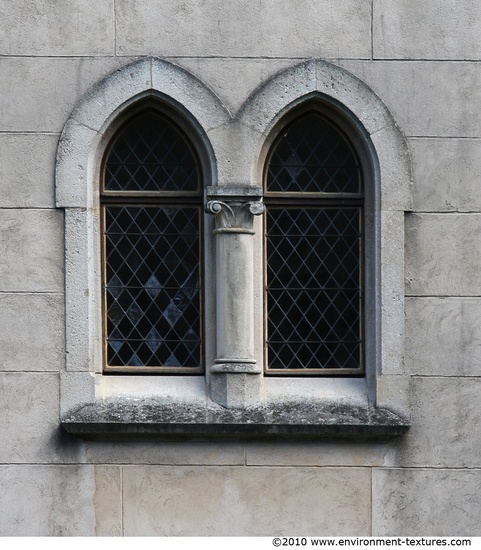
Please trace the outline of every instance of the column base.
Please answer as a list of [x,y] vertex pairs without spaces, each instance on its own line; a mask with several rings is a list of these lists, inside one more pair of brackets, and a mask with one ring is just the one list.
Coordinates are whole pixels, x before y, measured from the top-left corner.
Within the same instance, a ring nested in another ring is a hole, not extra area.
[[215,402],[227,408],[242,408],[259,405],[261,397],[262,372],[259,366],[255,362],[231,363],[220,363],[216,363],[211,367],[210,388],[211,399]]

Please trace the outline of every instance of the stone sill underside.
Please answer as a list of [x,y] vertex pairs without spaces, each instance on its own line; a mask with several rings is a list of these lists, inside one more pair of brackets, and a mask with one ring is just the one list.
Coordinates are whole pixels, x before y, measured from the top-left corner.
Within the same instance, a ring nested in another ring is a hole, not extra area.
[[62,426],[68,432],[86,439],[142,439],[146,438],[179,440],[238,439],[315,439],[326,437],[349,437],[372,438],[400,436],[406,433],[410,426],[406,420],[387,409],[349,405],[297,404],[283,404],[254,407],[242,410],[224,408],[214,403],[198,406],[186,404],[149,402],[127,399],[120,401],[88,404],[71,413],[62,419]]

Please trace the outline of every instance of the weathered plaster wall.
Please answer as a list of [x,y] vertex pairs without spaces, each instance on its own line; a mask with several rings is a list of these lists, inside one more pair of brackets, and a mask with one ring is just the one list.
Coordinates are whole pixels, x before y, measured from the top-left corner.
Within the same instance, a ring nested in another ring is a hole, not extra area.
[[[481,76],[479,26],[481,8],[473,1],[363,0],[244,0],[240,1],[68,0],[67,5],[46,0],[0,1],[0,407],[0,535],[138,535],[273,535],[298,533],[330,535],[481,535],[479,516],[481,488],[480,324],[481,195],[478,190],[481,173]],[[66,435],[59,426],[59,374],[65,363],[64,213],[54,207],[54,164],[56,145],[64,124],[81,97],[104,76],[146,54],[161,57],[189,70],[211,88],[233,113],[256,88],[276,72],[308,58],[324,58],[354,73],[376,92],[392,113],[411,148],[414,176],[414,211],[406,214],[406,323],[405,368],[410,375],[411,430],[403,439],[390,442],[248,443],[84,443]]]

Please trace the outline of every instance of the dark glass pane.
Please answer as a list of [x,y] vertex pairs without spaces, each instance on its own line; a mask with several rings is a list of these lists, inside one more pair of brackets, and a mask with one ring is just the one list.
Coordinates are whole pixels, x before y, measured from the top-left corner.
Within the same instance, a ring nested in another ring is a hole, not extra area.
[[268,369],[314,368],[360,369],[361,331],[360,312],[361,288],[360,284],[361,208],[269,208],[267,212],[267,271]]
[[336,193],[358,193],[362,192],[360,173],[356,158],[348,142],[337,128],[314,112],[303,117],[288,127],[275,147],[274,151],[269,160],[267,175],[267,192],[313,192]]
[[200,278],[200,236],[199,232],[200,212],[199,207],[150,207],[125,205],[105,207],[105,239],[106,281],[105,296],[107,312],[107,366],[199,367],[201,359]]
[[194,191],[199,190],[199,182],[197,165],[194,154],[180,131],[171,123],[152,111],[147,111],[127,125],[115,143],[108,156],[105,168],[105,190],[112,191]]

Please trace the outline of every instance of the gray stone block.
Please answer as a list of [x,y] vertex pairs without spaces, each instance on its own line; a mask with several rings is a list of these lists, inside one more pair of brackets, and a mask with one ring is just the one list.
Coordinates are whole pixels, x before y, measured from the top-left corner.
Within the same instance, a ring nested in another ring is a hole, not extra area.
[[406,218],[406,293],[412,295],[473,296],[481,294],[481,279],[478,274],[481,263],[481,214],[462,214],[446,213],[444,214],[410,214]]
[[281,70],[286,69],[294,63],[291,59],[219,58],[185,58],[179,59],[173,58],[172,61],[180,65],[188,70],[213,90],[227,107],[232,114],[236,113],[251,94],[260,86],[276,73]]
[[132,466],[123,468],[123,480],[124,532],[126,536],[202,536],[279,536],[297,533],[321,533],[326,536],[353,535],[368,535],[370,531],[370,473],[368,469],[352,468],[323,468],[191,467],[151,467]]
[[[410,377],[404,374],[396,375],[391,375],[383,374],[382,376],[378,376],[376,382],[376,403],[378,407],[385,407],[394,413],[399,415],[411,423],[410,391],[410,385],[411,381]],[[402,445],[404,439],[404,435],[403,438],[395,441],[396,445]]]
[[30,57],[14,58],[0,58],[0,86],[2,131],[21,132],[60,132],[67,118],[81,97],[97,82],[103,77],[129,60],[110,57],[92,58],[48,58]]
[[421,2],[414,0],[398,0],[394,2],[386,2],[382,0],[374,0],[373,9],[373,58],[404,59],[478,59],[481,55],[481,45],[479,39],[479,21],[481,17],[481,4],[469,0],[462,0],[455,2],[446,2],[441,5],[438,0],[429,0]]
[[88,160],[90,160],[92,151],[98,143],[100,136],[88,126],[81,124],[70,118],[65,126],[59,141],[55,169],[55,198],[57,207],[71,207],[86,208],[90,206],[94,196],[97,200],[99,186],[97,177],[94,181],[88,179],[89,171]]
[[54,203],[53,176],[55,153],[58,139],[56,135],[6,134],[0,134],[0,207],[53,207]]
[[370,136],[373,144],[379,155],[382,150],[383,160],[380,177],[381,185],[381,210],[396,210],[403,211],[412,209],[413,200],[413,190],[411,170],[411,160],[403,136],[392,122],[390,125],[374,133]]
[[[95,377],[89,374],[74,372],[61,372],[60,379],[60,415],[61,417],[73,409],[78,407],[95,401]],[[65,363],[68,365],[68,361],[69,354],[67,351]]]
[[0,373],[0,399],[2,414],[2,421],[0,425],[0,463],[40,463],[81,462],[81,443],[66,435],[61,429],[59,419],[59,376],[54,374],[40,373]]
[[[98,210],[89,220],[87,211],[79,209],[65,209],[65,239],[66,245],[65,266],[66,334],[66,371],[82,371],[89,372],[93,364],[99,372],[102,366],[96,364],[96,360],[101,354],[101,304],[100,287],[90,288],[92,277],[100,281],[100,268],[94,258],[100,257],[99,242],[100,231]],[[91,242],[87,237],[89,228],[94,236]],[[89,227],[89,223],[93,223],[93,227]]]
[[0,293],[0,371],[57,371],[64,365],[64,313],[63,296],[55,294],[48,294]]
[[144,54],[172,56],[281,57],[340,57],[344,56],[368,58],[371,54],[371,0],[346,0],[340,3],[335,0],[325,0],[314,2],[293,3],[289,0],[269,0],[261,3],[251,0],[242,0],[233,4],[215,0],[208,0],[201,3],[163,3],[161,10],[155,0],[119,0],[116,6],[117,54],[122,55],[140,55]]
[[411,374],[449,376],[478,376],[481,368],[481,298],[416,298],[407,298],[406,305],[406,368]]
[[122,535],[122,487],[121,468],[109,466],[94,466],[95,492],[93,498],[93,502],[95,513],[95,536],[102,536],[117,537]]
[[406,435],[395,443],[385,458],[385,464],[397,467],[466,468],[479,468],[479,449],[481,445],[481,411],[479,405],[479,396],[481,389],[481,378],[429,377],[413,377],[410,385],[411,401],[411,427]]
[[264,442],[260,443],[254,442],[246,443],[245,450],[247,466],[282,466],[287,467],[306,466],[359,467],[384,466],[384,457],[392,443],[375,441],[371,442],[362,442],[358,440],[348,441],[328,440],[320,442]]
[[164,465],[169,466],[184,465],[188,466],[197,465],[213,466],[232,465],[243,465],[245,460],[244,451],[244,444],[237,442],[228,442],[224,441],[218,442],[195,442],[165,441],[160,444],[156,441],[140,442],[98,442],[85,442],[85,455],[87,463],[120,464],[127,464]]
[[57,292],[63,290],[63,264],[64,260],[63,239],[63,212],[51,210],[27,210],[1,209],[0,214],[0,230],[2,237],[0,252],[2,259],[0,266],[0,291],[44,291]]
[[416,536],[421,537],[437,536],[460,537],[481,535],[481,524],[479,520],[479,512],[481,505],[481,470],[394,470],[373,470],[373,536]]
[[481,196],[479,192],[479,182],[481,171],[481,141],[477,139],[411,139],[410,143],[412,154],[415,181],[414,192],[414,209],[420,211],[481,211]]
[[98,2],[94,0],[76,0],[67,6],[47,0],[37,0],[28,4],[15,2],[9,3],[8,9],[2,9],[2,25],[0,31],[0,55],[25,55],[48,56],[87,55],[110,55],[114,52],[113,0]]
[[121,514],[120,469],[112,466],[77,466],[5,465],[0,467],[0,484],[2,488],[0,495],[0,536],[121,536]]
[[256,181],[255,169],[257,168],[258,164],[259,151],[264,140],[264,136],[258,132],[242,124],[234,122],[222,125],[208,132],[208,136],[216,152],[217,160],[218,181],[219,185],[262,185],[262,182]]
[[339,64],[356,75],[375,91],[390,110],[404,134],[408,136],[439,137],[478,137],[481,124],[481,96],[477,93],[481,86],[481,67],[478,63],[386,61],[372,62],[338,60]]
[[[403,281],[404,257],[403,240],[404,224],[404,213],[398,211],[394,212],[384,211],[380,215],[381,223],[381,233],[380,237],[382,250],[380,274],[382,278],[381,297],[380,303],[375,306],[382,309],[381,356],[382,374],[403,374],[404,328],[404,286]],[[367,319],[374,319],[374,312],[367,310],[366,315]],[[372,301],[379,297],[375,296]],[[371,254],[376,254],[373,250]]]

